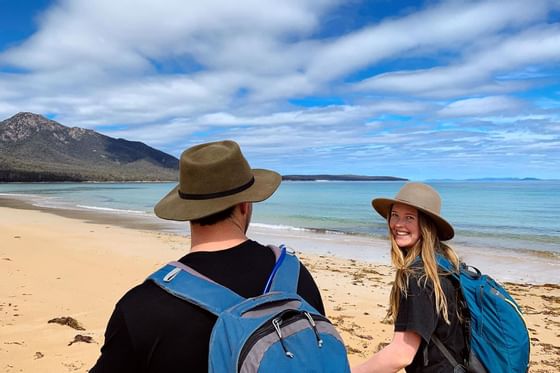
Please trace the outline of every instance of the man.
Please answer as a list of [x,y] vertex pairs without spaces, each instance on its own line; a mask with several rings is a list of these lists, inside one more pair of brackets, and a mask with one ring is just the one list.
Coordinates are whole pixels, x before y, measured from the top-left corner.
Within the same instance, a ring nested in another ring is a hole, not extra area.
[[[195,146],[183,152],[180,162],[180,183],[155,206],[155,213],[160,218],[181,221],[190,221],[191,235],[191,251],[179,260],[209,278],[246,298],[261,295],[275,263],[275,256],[271,249],[247,238],[246,233],[251,220],[252,202],[260,202],[271,196],[281,183],[281,176],[275,172],[261,169],[251,169],[236,143],[232,141],[222,141]],[[149,280],[129,291],[117,304],[108,324],[100,357],[90,373],[112,372],[116,373],[131,372],[207,372],[210,334],[216,320],[214,315],[194,305],[169,294]],[[297,293],[324,315],[324,307],[317,287],[308,271],[301,265]]]

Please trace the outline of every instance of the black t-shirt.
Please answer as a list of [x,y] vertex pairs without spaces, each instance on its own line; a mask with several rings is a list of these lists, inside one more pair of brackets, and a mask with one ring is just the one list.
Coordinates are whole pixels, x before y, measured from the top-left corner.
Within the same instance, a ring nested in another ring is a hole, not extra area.
[[[194,372],[207,372],[210,334],[216,320],[214,315],[196,306],[172,296],[149,280],[132,289],[118,302],[108,324],[105,336],[105,343],[101,349],[101,355],[90,373],[155,373],[183,371]],[[275,262],[275,257],[272,250],[254,241],[249,240],[230,249],[214,252],[194,252],[182,257],[180,261],[220,284],[247,298],[261,295]],[[324,315],[324,308],[318,288],[307,269],[301,264],[297,293]]]
[[[457,314],[457,289],[453,282],[448,276],[440,274],[440,283],[447,300],[450,325],[446,323],[443,317],[438,315],[436,311],[433,283],[428,280],[424,286],[425,278],[422,278],[423,268],[417,268],[409,280],[407,296],[401,295],[398,315],[395,324],[395,331],[413,331],[421,337],[421,344],[411,364],[406,368],[406,372],[438,373],[453,372],[453,367],[434,344],[429,342],[434,333],[448,349],[458,362],[461,362],[465,352],[465,343],[463,329]],[[425,349],[428,343],[427,358],[427,365],[425,365]]]

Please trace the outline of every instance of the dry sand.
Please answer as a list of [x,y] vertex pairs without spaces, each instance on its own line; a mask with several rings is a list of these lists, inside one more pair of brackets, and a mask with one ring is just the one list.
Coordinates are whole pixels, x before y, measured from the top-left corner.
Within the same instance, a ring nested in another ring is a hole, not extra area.
[[[18,208],[0,207],[0,339],[0,372],[87,372],[97,358],[103,341],[103,332],[116,301],[132,286],[142,281],[146,276],[165,262],[181,257],[188,249],[188,237],[131,227],[114,220],[109,224],[86,222],[82,216],[63,217],[48,212],[25,209],[25,205],[17,204]],[[347,344],[352,364],[361,361],[389,341],[392,334],[392,326],[382,322],[385,314],[391,279],[390,267],[321,255],[301,254],[301,258],[314,275],[322,293],[328,315],[340,330]],[[525,312],[532,339],[531,364],[530,372],[557,372],[560,366],[560,288],[559,284],[533,285],[508,283],[507,287],[522,306]],[[69,326],[48,321],[56,318],[64,318]]]

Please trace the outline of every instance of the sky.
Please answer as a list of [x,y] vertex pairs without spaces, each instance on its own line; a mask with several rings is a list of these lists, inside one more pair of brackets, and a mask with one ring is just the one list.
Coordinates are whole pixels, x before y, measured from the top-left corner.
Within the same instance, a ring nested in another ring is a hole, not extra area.
[[232,139],[238,142],[253,168],[271,168],[283,174],[347,174],[399,176],[414,180],[516,177],[560,179],[560,0],[435,1],[347,0],[0,0],[0,121],[23,111],[39,113],[67,126],[89,128],[109,136],[142,142],[178,157],[187,147],[204,142]]

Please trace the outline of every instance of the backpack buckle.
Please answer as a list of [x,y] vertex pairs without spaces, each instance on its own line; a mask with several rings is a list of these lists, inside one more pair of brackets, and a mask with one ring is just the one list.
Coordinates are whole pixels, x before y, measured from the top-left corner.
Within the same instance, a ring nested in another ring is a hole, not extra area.
[[164,276],[163,281],[165,282],[169,282],[173,280],[181,271],[181,269],[177,267],[172,270],[166,275]]

